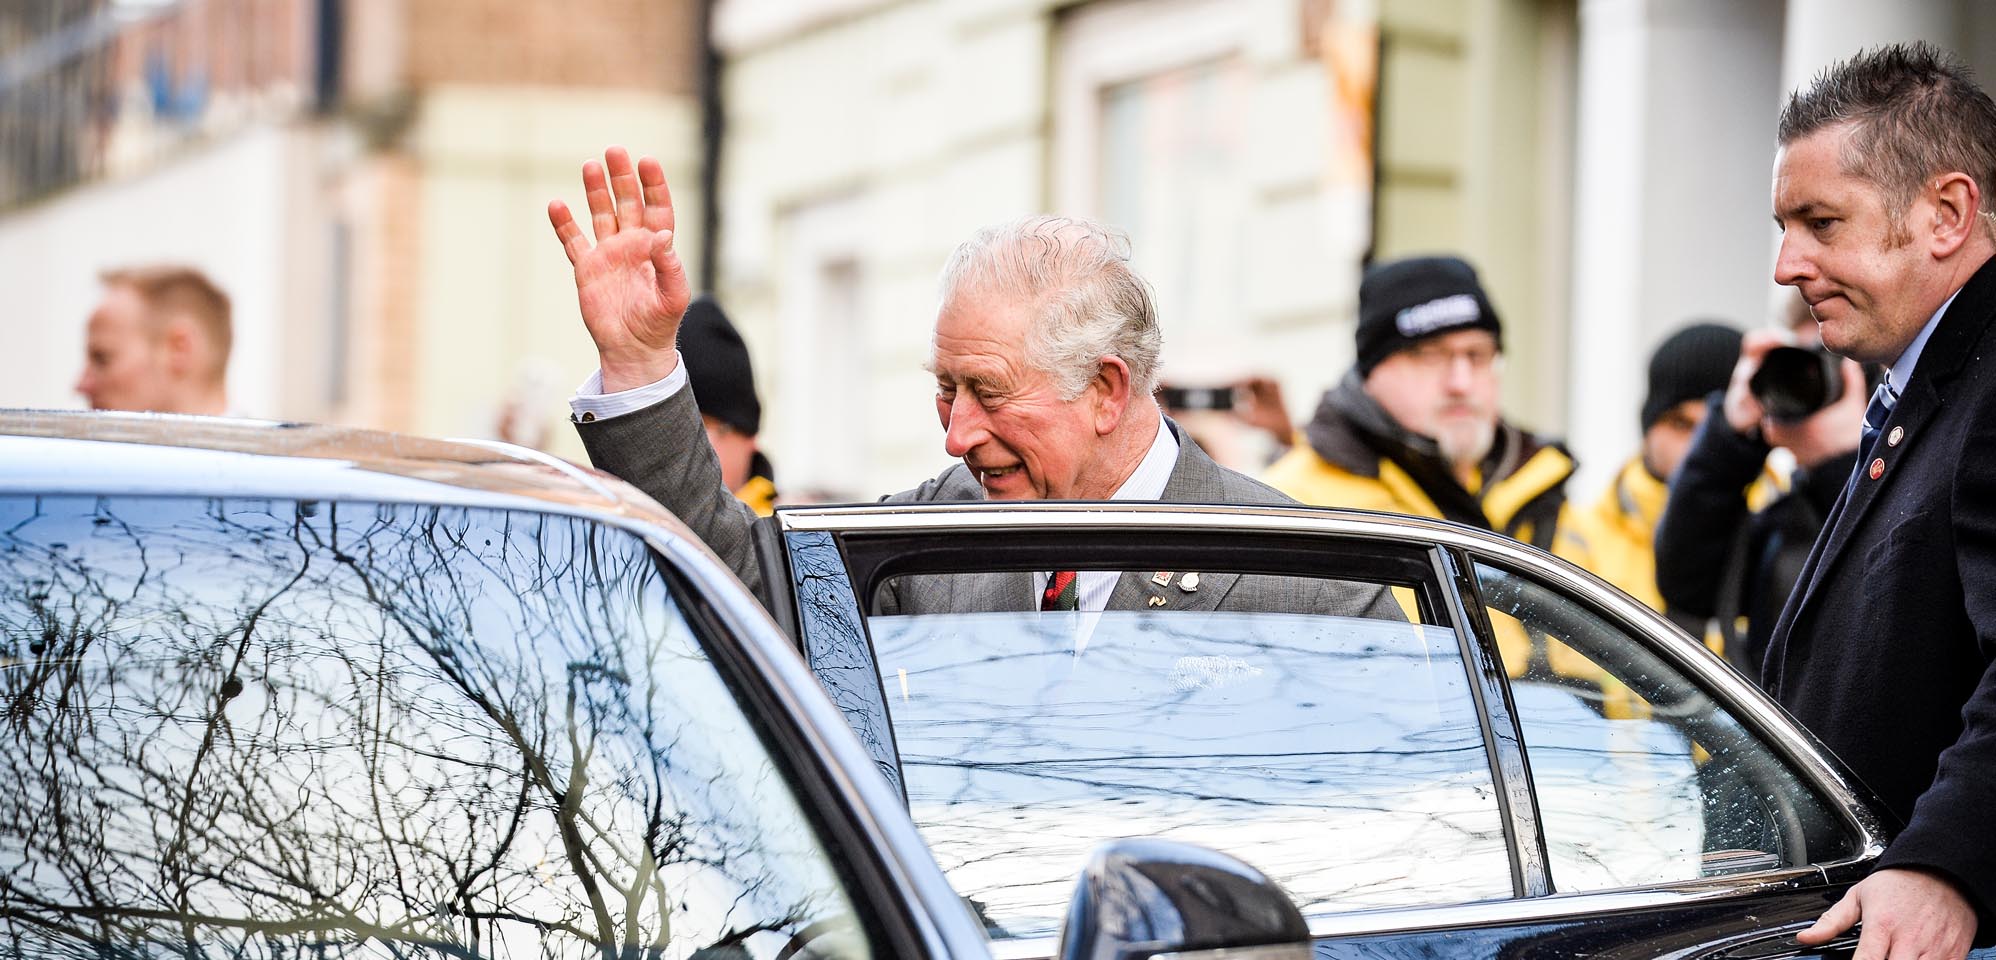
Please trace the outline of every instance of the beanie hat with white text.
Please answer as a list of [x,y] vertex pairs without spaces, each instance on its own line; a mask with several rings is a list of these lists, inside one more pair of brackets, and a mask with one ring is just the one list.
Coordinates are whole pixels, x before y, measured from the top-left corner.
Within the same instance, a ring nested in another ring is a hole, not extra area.
[[1451,255],[1399,259],[1369,266],[1361,280],[1356,338],[1357,366],[1361,376],[1369,375],[1376,365],[1394,353],[1428,337],[1464,329],[1488,329],[1502,346],[1501,323],[1471,265]]

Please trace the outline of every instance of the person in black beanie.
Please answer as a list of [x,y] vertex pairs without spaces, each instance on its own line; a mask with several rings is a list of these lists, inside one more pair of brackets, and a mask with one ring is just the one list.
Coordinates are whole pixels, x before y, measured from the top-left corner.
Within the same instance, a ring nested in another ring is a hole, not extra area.
[[1659,611],[1666,609],[1658,588],[1654,547],[1655,531],[1668,495],[1668,481],[1684,457],[1693,436],[1707,415],[1707,396],[1726,387],[1738,356],[1742,335],[1737,329],[1723,323],[1701,322],[1682,328],[1658,345],[1649,362],[1647,394],[1640,412],[1641,451],[1629,459],[1594,503],[1575,511],[1559,532],[1555,552],[1607,580]]
[[1378,510],[1454,520],[1502,533],[1550,549],[1565,503],[1564,484],[1575,465],[1561,445],[1502,421],[1497,406],[1501,377],[1502,325],[1472,266],[1455,256],[1428,256],[1381,263],[1367,269],[1360,286],[1355,365],[1337,386],[1325,393],[1313,417],[1302,428],[1298,444],[1270,467],[1262,479],[1304,503]]
[[760,516],[771,514],[777,494],[770,462],[757,445],[762,409],[756,392],[748,350],[739,333],[712,297],[703,295],[690,302],[678,333],[678,348],[709,440],[719,460],[725,485]]
[[[1849,396],[1797,422],[1764,421],[1748,387],[1749,364],[1774,346],[1792,343],[1816,346],[1817,325],[1804,301],[1796,297],[1785,331],[1756,330],[1741,342],[1731,380],[1709,395],[1706,414],[1671,482],[1654,540],[1655,578],[1669,617],[1696,635],[1707,620],[1715,626],[1723,656],[1745,675],[1759,682],[1763,657],[1782,609],[1835,502],[1853,471],[1867,387],[1851,391]],[[1792,453],[1792,470],[1769,460],[1775,446]]]

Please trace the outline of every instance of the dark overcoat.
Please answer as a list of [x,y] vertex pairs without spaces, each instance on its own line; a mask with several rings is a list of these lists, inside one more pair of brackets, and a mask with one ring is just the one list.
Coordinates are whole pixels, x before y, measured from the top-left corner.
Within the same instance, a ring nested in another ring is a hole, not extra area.
[[1857,462],[1853,482],[1833,507],[1770,640],[1764,676],[1768,690],[1870,785],[1904,826],[1889,844],[1880,866],[1927,868],[1959,882],[1981,916],[1981,942],[1996,931],[1990,908],[1996,904],[1996,627],[1996,321],[1996,259],[1979,268],[1947,308],[1873,448]]

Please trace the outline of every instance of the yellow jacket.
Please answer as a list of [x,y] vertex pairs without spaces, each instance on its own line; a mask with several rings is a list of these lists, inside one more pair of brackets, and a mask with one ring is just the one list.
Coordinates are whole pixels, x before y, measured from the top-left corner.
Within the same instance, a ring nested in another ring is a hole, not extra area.
[[1665,607],[1656,584],[1654,534],[1668,494],[1667,483],[1652,476],[1638,455],[1625,464],[1603,494],[1591,504],[1569,512],[1554,541],[1554,553],[1599,576],[1661,613]]
[[749,506],[756,515],[763,517],[771,516],[779,494],[773,480],[773,466],[764,454],[758,450],[753,455],[750,465],[750,476],[739,489],[733,491],[734,496]]
[[[1299,434],[1297,444],[1265,472],[1264,481],[1304,503],[1391,512],[1454,520],[1497,531],[1547,550],[1574,519],[1574,512],[1567,505],[1563,487],[1576,465],[1560,446],[1500,423],[1498,445],[1474,493],[1458,483],[1429,441],[1400,429],[1364,392],[1354,373],[1325,395],[1315,415]],[[1510,677],[1557,677],[1564,682],[1585,681],[1599,686],[1604,715],[1617,718],[1645,715],[1647,707],[1604,669],[1558,641],[1526,629],[1521,622],[1494,609],[1489,611],[1501,658]],[[1658,493],[1647,529],[1652,530],[1663,501]],[[1403,609],[1415,609],[1403,596]]]
[[1564,485],[1575,463],[1559,445],[1500,422],[1498,439],[1475,490],[1465,489],[1441,457],[1432,440],[1403,430],[1365,393],[1355,372],[1326,394],[1315,415],[1301,430],[1296,445],[1267,469],[1262,480],[1303,503],[1392,512],[1457,521],[1499,532],[1548,550],[1566,512]]

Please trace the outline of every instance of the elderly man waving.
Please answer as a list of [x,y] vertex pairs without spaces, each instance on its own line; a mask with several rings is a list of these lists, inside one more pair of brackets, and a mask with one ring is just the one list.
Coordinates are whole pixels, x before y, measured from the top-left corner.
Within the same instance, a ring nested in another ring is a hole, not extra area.
[[[1152,396],[1162,341],[1148,286],[1130,268],[1124,239],[1086,220],[1032,217],[984,229],[957,249],[945,267],[929,357],[946,452],[960,461],[914,488],[883,498],[890,502],[1014,499],[1154,500],[1275,504],[1293,502],[1270,487],[1220,466],[1163,414]],[[748,535],[755,517],[724,488],[673,344],[691,293],[675,244],[673,211],[662,167],[650,157],[636,163],[619,147],[582,169],[595,241],[592,245],[561,201],[550,204],[549,217],[574,269],[582,317],[599,352],[600,369],[571,400],[578,429],[594,464],[637,485],[676,513],[752,587],[760,586]],[[1226,580],[1223,609],[1294,609],[1399,619],[1399,607],[1382,588],[1245,576]],[[1068,609],[1105,610],[1126,572],[1088,572],[1053,585],[1040,573],[1015,604],[1027,609],[1063,586]],[[894,599],[901,612],[949,610],[954,592],[916,586]]]

